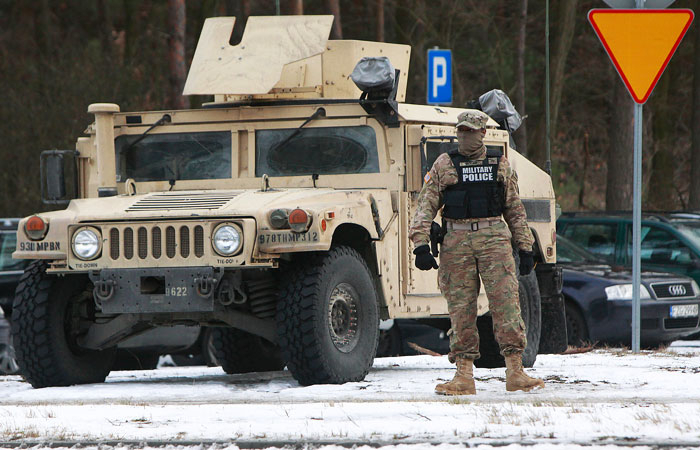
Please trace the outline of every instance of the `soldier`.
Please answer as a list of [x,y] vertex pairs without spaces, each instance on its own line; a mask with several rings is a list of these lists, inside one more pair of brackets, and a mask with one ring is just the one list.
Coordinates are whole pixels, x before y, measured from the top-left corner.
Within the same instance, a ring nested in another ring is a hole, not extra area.
[[447,300],[452,327],[451,331],[449,360],[457,364],[457,371],[452,381],[437,385],[435,389],[438,394],[451,395],[475,394],[473,374],[473,361],[479,358],[479,338],[476,324],[480,274],[483,281],[493,319],[494,334],[506,363],[506,390],[511,391],[528,391],[536,387],[544,387],[544,381],[526,376],[522,366],[522,353],[526,345],[525,327],[521,316],[515,262],[512,254],[511,239],[512,235],[519,250],[520,274],[527,275],[534,266],[532,248],[534,240],[526,221],[526,214],[518,193],[517,176],[504,156],[488,154],[483,141],[488,116],[480,111],[471,110],[459,114],[457,126],[458,150],[441,154],[425,177],[409,235],[414,244],[415,264],[421,271],[438,267],[428,245],[431,224],[439,209],[444,206],[441,216],[445,219],[447,231],[442,245],[441,262],[438,273],[440,290]]

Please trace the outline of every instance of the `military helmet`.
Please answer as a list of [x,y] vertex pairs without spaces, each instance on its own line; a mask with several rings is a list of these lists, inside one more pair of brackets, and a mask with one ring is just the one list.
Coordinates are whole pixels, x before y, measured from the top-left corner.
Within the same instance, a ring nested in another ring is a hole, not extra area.
[[480,111],[476,110],[470,110],[460,113],[458,116],[456,127],[465,126],[469,128],[477,130],[485,128],[488,121],[488,115]]

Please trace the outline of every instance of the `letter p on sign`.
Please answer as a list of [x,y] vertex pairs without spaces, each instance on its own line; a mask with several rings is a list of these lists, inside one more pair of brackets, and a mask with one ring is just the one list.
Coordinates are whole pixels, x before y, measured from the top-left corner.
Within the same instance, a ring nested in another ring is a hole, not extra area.
[[448,105],[452,103],[451,63],[452,63],[451,50],[442,50],[433,49],[428,50],[427,85],[427,104],[437,104]]

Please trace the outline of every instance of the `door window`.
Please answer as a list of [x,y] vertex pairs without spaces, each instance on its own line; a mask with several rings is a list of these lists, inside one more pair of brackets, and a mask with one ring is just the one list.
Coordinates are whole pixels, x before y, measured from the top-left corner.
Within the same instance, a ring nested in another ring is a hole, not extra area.
[[0,271],[6,271],[23,270],[26,265],[28,260],[19,260],[11,258],[16,246],[16,236],[14,232],[2,232],[0,235]]
[[[677,238],[667,231],[660,228],[649,226],[642,226],[641,231],[641,253],[640,258],[642,264],[688,266],[694,261],[690,249]],[[632,233],[630,228],[630,241],[627,247],[627,253],[628,261],[632,261]]]
[[600,256],[610,263],[614,263],[615,245],[617,228],[617,224],[583,224],[571,223],[566,226],[563,235],[582,246],[591,252]]

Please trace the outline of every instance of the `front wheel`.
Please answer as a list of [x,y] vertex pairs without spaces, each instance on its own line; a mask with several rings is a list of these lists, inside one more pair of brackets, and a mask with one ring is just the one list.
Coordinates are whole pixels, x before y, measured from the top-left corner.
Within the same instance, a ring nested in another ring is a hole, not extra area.
[[92,295],[92,286],[87,277],[79,276],[56,277],[46,274],[47,263],[39,260],[31,263],[26,269],[17,287],[13,306],[12,327],[12,339],[15,346],[16,357],[20,372],[34,388],[103,382],[113,366],[115,355],[115,349],[100,351],[83,348],[78,343],[94,320],[95,308]]
[[[534,268],[527,276],[518,276],[519,286],[519,296],[521,313],[526,329],[527,345],[523,353],[522,359],[524,367],[532,367],[535,362],[539,348],[541,329],[541,299],[536,275]],[[487,368],[505,367],[505,362],[494,336],[491,315],[477,318],[477,325],[479,333],[481,358],[475,361],[476,367]],[[516,260],[516,268],[519,261]]]
[[575,347],[584,347],[589,340],[588,328],[585,319],[574,304],[567,301],[565,305],[565,311],[567,330],[568,345]]
[[279,341],[283,356],[291,373],[301,385],[322,384],[340,384],[364,379],[370,368],[377,350],[379,334],[379,317],[377,295],[372,275],[365,261],[357,251],[349,247],[339,246],[326,253],[310,255],[307,262],[288,268],[281,286],[281,294],[276,316]]

